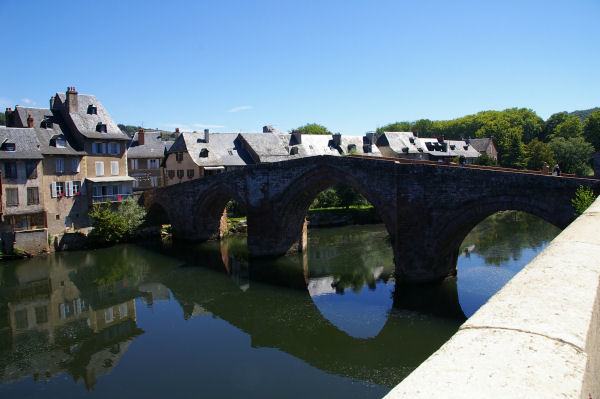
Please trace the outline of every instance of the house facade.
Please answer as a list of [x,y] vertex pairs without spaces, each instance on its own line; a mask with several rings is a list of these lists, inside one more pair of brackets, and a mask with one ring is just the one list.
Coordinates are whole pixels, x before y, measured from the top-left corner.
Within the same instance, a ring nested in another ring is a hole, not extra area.
[[493,140],[494,139],[490,137],[491,138],[468,139],[469,144],[475,148],[481,155],[486,154],[497,162],[498,158],[498,152]]
[[166,151],[170,148],[173,142],[162,141],[161,132],[151,131],[145,131],[141,128],[133,137],[127,148],[128,172],[133,179],[132,183],[134,191],[141,191],[165,185],[164,172],[164,160]]

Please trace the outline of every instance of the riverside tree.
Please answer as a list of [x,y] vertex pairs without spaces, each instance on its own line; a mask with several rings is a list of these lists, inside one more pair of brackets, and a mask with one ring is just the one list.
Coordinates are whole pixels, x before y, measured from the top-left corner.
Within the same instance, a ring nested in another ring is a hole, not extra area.
[[589,116],[586,120],[583,127],[583,134],[586,140],[593,145],[595,151],[600,152],[600,111],[596,111]]
[[131,197],[119,203],[116,208],[110,201],[105,204],[95,204],[89,215],[92,219],[92,231],[89,236],[92,241],[98,245],[105,245],[117,243],[131,238],[135,232],[145,219],[146,213],[143,207],[136,203]]

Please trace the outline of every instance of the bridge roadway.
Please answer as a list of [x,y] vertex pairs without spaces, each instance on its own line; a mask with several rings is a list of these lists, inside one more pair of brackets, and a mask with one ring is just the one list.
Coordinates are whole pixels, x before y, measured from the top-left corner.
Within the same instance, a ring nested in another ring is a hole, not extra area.
[[248,251],[250,256],[280,256],[290,252],[305,250],[307,241],[306,216],[309,207],[318,193],[338,183],[352,187],[361,193],[374,207],[390,235],[393,248],[397,281],[414,283],[439,280],[456,274],[456,262],[460,244],[471,229],[488,216],[502,210],[517,210],[534,214],[562,229],[575,219],[571,201],[578,186],[583,185],[600,191],[600,180],[566,175],[559,177],[536,172],[497,168],[453,165],[433,162],[386,158],[318,156],[249,166],[242,169],[144,192],[143,202],[152,219],[171,224],[174,237],[189,240],[204,240],[220,237],[226,228],[225,206],[229,200],[236,200],[246,211],[248,227]]

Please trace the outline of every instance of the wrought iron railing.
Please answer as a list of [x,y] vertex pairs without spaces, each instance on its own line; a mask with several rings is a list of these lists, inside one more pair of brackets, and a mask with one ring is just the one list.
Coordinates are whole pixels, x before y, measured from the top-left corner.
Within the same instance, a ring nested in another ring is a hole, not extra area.
[[92,196],[92,199],[93,203],[104,203],[109,201],[114,202],[119,202],[128,198],[132,198],[133,195],[128,193],[125,193],[121,194],[104,195],[96,196]]

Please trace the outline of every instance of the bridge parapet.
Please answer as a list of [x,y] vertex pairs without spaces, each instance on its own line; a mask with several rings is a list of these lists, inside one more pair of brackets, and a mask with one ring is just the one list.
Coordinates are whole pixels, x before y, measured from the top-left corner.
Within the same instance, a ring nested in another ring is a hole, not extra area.
[[471,317],[450,340],[388,394],[385,399],[442,397],[447,398],[527,398],[532,397],[553,398],[558,397],[587,399],[600,397],[600,278],[600,198],[588,210],[570,225],[543,251]]

